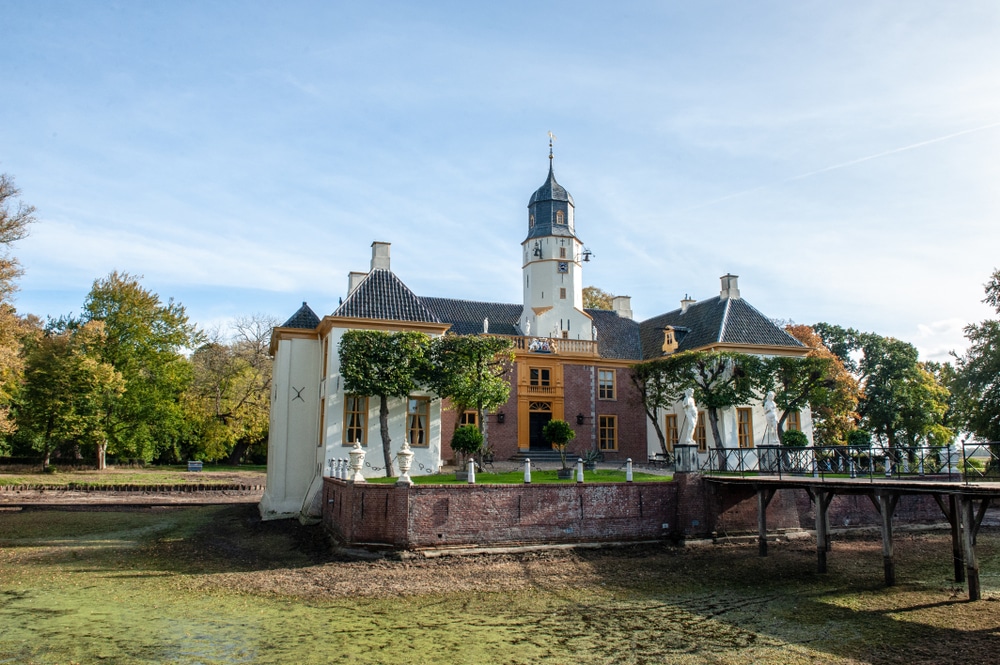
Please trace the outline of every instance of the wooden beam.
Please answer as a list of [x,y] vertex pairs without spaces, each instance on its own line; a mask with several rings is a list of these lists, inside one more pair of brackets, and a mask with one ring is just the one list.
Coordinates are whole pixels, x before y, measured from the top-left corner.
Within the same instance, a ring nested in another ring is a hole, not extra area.
[[776,489],[757,489],[758,515],[758,542],[759,556],[763,557],[767,557],[767,538],[766,511],[768,506],[775,494]]
[[949,499],[950,525],[951,529],[952,549],[955,582],[965,582],[965,570],[963,550],[961,540],[961,522],[959,514],[958,497],[954,494],[950,494]]
[[894,555],[892,527],[892,519],[894,507],[893,495],[880,493],[878,499],[882,521],[883,553],[883,559],[885,582],[887,586],[895,586],[895,581]]
[[833,494],[819,490],[816,494],[815,526],[818,570],[819,573],[827,573],[828,531],[828,514],[827,509],[829,505],[828,495],[831,498]]
[[975,550],[975,540],[974,536],[975,520],[973,501],[972,497],[961,496],[961,505],[962,537],[965,558],[969,601],[978,601],[981,597],[978,563]]

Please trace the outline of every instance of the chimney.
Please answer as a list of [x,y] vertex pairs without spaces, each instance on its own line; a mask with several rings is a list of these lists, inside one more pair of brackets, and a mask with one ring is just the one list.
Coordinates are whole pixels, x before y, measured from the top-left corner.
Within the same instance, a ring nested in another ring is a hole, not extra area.
[[740,299],[740,293],[737,282],[738,276],[726,273],[728,274],[721,277],[721,287],[720,298],[724,300],[727,299]]
[[682,314],[686,312],[691,305],[697,302],[694,298],[693,300],[687,293],[684,298],[681,302],[681,310]]
[[373,270],[379,269],[390,270],[390,243],[376,241],[371,244],[372,250],[372,256],[370,269]]
[[612,302],[612,309],[622,318],[633,319],[633,313],[631,309],[630,296],[614,296]]
[[347,295],[350,296],[358,286],[368,273],[355,271],[349,272],[349,283]]

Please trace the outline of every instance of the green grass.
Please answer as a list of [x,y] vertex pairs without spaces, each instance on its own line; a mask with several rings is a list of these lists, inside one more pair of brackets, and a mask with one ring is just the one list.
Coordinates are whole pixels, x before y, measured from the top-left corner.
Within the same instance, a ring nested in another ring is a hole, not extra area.
[[[476,484],[524,484],[524,474],[522,470],[508,472],[496,473],[476,473]],[[604,469],[600,469],[593,471],[587,471],[584,475],[585,482],[626,482],[626,475],[624,471]],[[415,484],[427,485],[448,484],[468,484],[466,480],[457,480],[454,473],[411,476]],[[532,484],[575,484],[575,479],[558,479],[556,470],[533,470],[531,476]],[[634,482],[664,482],[673,480],[671,476],[658,475],[638,472],[633,472],[633,478]],[[382,477],[366,479],[372,483],[394,483],[398,479]]]
[[258,465],[245,467],[221,466],[205,466],[203,472],[187,472],[187,467],[178,465],[140,468],[110,468],[103,471],[90,470],[58,470],[54,473],[33,472],[20,470],[16,472],[9,472],[0,467],[0,486],[29,485],[64,486],[72,484],[93,486],[116,485],[232,484],[242,482],[246,484],[261,484],[265,481],[266,467]]

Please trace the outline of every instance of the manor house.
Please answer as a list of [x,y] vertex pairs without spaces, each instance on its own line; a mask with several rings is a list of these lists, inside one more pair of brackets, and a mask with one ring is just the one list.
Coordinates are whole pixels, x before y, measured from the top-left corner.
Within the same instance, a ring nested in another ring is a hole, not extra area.
[[[764,355],[805,355],[808,350],[741,297],[736,275],[723,275],[719,294],[703,300],[685,298],[677,308],[644,321],[634,321],[629,296],[615,297],[611,311],[583,307],[583,270],[591,255],[577,235],[574,199],[555,179],[551,151],[547,179],[529,198],[526,236],[521,244],[523,299],[519,304],[418,296],[390,269],[390,243],[373,242],[369,271],[350,273],[347,295],[332,313],[320,318],[306,303],[272,334],[271,352],[274,357],[267,486],[260,508],[265,519],[319,514],[322,478],[331,460],[344,458],[357,440],[367,449],[365,476],[384,475],[377,398],[346,393],[339,370],[338,342],[349,329],[412,330],[432,334],[484,334],[506,336],[514,341],[515,360],[508,403],[488,414],[482,425],[496,460],[544,455],[552,449],[542,436],[542,428],[550,419],[565,419],[577,432],[570,451],[599,450],[607,460],[643,462],[661,450],[661,443],[641,404],[630,367],[639,362],[686,350],[725,350]],[[414,453],[411,475],[435,473],[453,457],[448,441],[457,423],[476,423],[476,412],[457,413],[433,394],[419,391],[390,405],[389,427],[394,451],[407,439]],[[719,418],[724,447],[752,448],[765,427],[761,404],[723,409]],[[677,441],[684,416],[679,404],[668,413],[656,413],[670,449]],[[812,435],[809,412],[791,414],[785,426]],[[694,436],[703,455],[707,454],[705,412],[700,410]]]

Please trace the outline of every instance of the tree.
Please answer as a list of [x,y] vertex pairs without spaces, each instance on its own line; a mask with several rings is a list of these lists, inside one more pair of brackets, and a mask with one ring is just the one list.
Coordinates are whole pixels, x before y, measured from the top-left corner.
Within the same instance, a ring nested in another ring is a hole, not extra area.
[[111,402],[121,396],[125,386],[122,376],[109,364],[101,362],[94,353],[103,341],[105,331],[101,322],[94,321],[70,330],[51,331],[26,343],[26,363],[21,401],[16,420],[23,434],[33,438],[34,448],[42,454],[42,467],[48,466],[51,454],[58,444],[69,444],[76,448],[97,445],[106,438],[104,415]]
[[567,469],[566,458],[566,448],[569,442],[576,437],[576,433],[566,421],[557,419],[552,419],[543,426],[543,435],[545,439],[555,446],[559,450],[563,470]]
[[[963,356],[956,358],[955,376],[952,385],[958,395],[956,400],[958,417],[962,425],[978,439],[988,441],[1000,441],[1000,369],[1000,319],[989,319],[977,324],[969,324],[965,329],[965,335],[969,342],[969,348]],[[992,306],[1000,316],[1000,270],[995,270],[985,286],[986,297],[982,301]]]
[[339,355],[345,390],[350,393],[368,396],[378,396],[380,401],[380,429],[385,466],[386,477],[393,477],[393,460],[390,447],[391,441],[388,425],[388,401],[389,397],[406,398],[417,386],[417,378],[425,373],[426,355],[429,337],[422,333],[409,331],[399,332],[388,332],[369,330],[348,330],[342,337],[339,348]]
[[817,445],[839,445],[845,442],[847,434],[855,428],[858,420],[857,406],[862,393],[857,381],[845,366],[843,361],[824,344],[822,338],[810,326],[790,324],[785,327],[786,331],[810,349],[807,358],[825,359],[829,361],[826,374],[828,383],[815,394],[811,396],[809,403],[813,421],[814,441]]
[[614,295],[595,286],[588,286],[583,288],[583,304],[585,308],[605,310],[612,310]]
[[902,445],[913,447],[919,441],[939,441],[948,436],[943,421],[948,402],[948,392],[918,360],[918,352],[913,345],[893,338],[828,324],[820,323],[812,327],[822,338],[825,345],[839,357],[858,381],[862,395],[858,405],[859,424],[892,449]]
[[694,387],[696,402],[707,409],[720,467],[725,468],[726,457],[719,427],[719,410],[746,403],[758,397],[758,393],[765,380],[763,361],[758,356],[729,352],[686,351],[635,366],[635,378],[647,415],[651,420],[660,439],[662,449],[666,452],[665,440],[659,425],[658,409],[667,408],[676,402],[685,388]]
[[507,378],[513,363],[513,343],[511,339],[484,335],[460,335],[450,334],[431,340],[428,349],[428,362],[425,380],[436,394],[443,398],[450,399],[455,409],[460,413],[474,408],[478,415],[479,430],[483,433],[484,415],[487,410],[495,410],[507,402],[510,392],[510,385]]
[[278,320],[262,315],[236,318],[232,337],[225,340],[218,331],[211,335],[210,340],[194,351],[190,357],[194,377],[184,397],[185,412],[192,425],[193,435],[184,456],[189,459],[217,460],[226,458],[229,464],[239,464],[250,449],[266,442],[269,420],[271,363],[268,351],[271,329],[278,324]]
[[763,361],[757,356],[731,352],[691,352],[696,354],[693,364],[693,380],[696,401],[706,407],[717,452],[720,470],[726,468],[726,457],[723,443],[719,428],[719,410],[747,403],[759,397],[759,392],[765,376]]
[[12,177],[6,174],[0,174],[0,434],[13,432],[16,425],[10,413],[10,406],[14,398],[23,367],[23,358],[20,351],[22,337],[29,332],[29,328],[17,313],[11,302],[11,297],[17,288],[16,280],[22,273],[19,263],[10,253],[10,245],[26,236],[29,225],[35,221],[35,208],[19,199],[20,191],[16,186]]
[[160,450],[172,446],[184,430],[184,416],[180,398],[191,381],[191,366],[181,352],[199,345],[203,337],[188,320],[184,307],[172,300],[162,303],[157,295],[143,288],[138,277],[116,271],[104,279],[95,282],[85,302],[80,320],[67,319],[63,324],[71,328],[93,321],[103,321],[105,335],[97,350],[99,360],[112,366],[123,376],[125,389],[121,397],[111,402],[104,413],[107,439],[97,444],[97,466],[104,469],[106,453],[150,461]]
[[695,355],[691,353],[679,353],[632,366],[631,378],[639,393],[641,404],[657,435],[663,455],[668,453],[665,435],[661,424],[660,411],[671,407],[680,399],[684,389],[695,386],[693,376]]
[[784,424],[789,413],[809,406],[819,431],[831,438],[841,435],[830,442],[843,443],[843,437],[854,425],[854,412],[858,398],[857,381],[849,374],[841,361],[823,345],[821,338],[808,326],[788,325],[785,329],[810,349],[807,357],[774,356],[765,362],[768,379],[766,388],[775,390],[775,403],[782,411],[778,424],[778,440],[784,445]]

